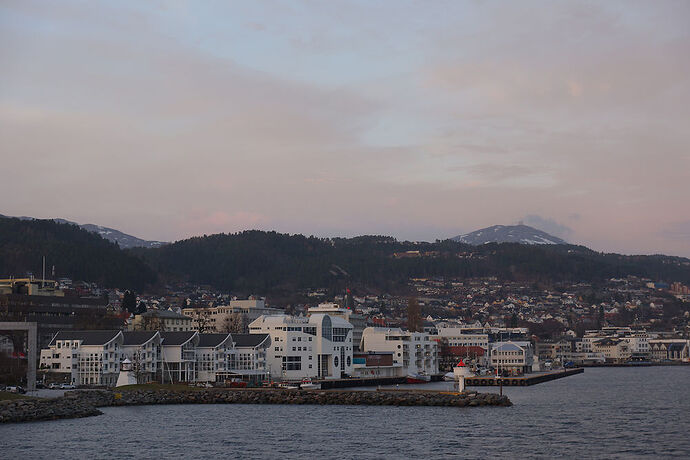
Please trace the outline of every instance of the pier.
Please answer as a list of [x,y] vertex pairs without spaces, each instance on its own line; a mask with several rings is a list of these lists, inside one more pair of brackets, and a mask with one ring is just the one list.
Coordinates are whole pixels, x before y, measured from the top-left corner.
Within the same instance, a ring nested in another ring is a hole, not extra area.
[[583,368],[575,368],[569,369],[527,375],[516,377],[477,376],[465,378],[465,386],[499,386],[502,380],[503,386],[529,386],[570,376],[585,372]]

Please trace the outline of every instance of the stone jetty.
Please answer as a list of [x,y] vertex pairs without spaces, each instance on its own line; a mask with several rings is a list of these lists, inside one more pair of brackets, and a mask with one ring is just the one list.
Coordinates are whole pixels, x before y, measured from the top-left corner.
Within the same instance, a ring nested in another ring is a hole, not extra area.
[[71,418],[78,418],[99,415],[103,413],[88,401],[84,401],[77,398],[71,398],[61,397],[46,399],[38,398],[24,399],[20,399],[8,401],[0,401],[0,423],[22,422]]
[[67,392],[63,398],[45,399],[27,399],[0,403],[0,422],[16,422],[83,417],[101,414],[97,407],[142,405],[177,404],[288,404],[311,405],[367,405],[390,406],[437,406],[460,407],[495,406],[512,406],[508,397],[489,393],[466,392],[460,393],[406,390],[388,391],[346,391],[259,389],[211,389],[195,390],[137,389],[124,391],[108,390],[80,390]]

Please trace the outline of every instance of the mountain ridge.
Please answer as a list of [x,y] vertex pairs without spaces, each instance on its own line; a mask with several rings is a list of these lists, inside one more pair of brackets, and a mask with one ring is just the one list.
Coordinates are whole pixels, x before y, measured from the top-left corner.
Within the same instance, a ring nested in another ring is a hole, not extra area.
[[134,247],[155,248],[160,247],[169,243],[158,241],[142,239],[115,229],[95,224],[80,224],[76,222],[60,218],[40,219],[28,216],[22,216],[14,217],[0,214],[0,217],[9,218],[16,218],[23,221],[44,220],[51,220],[57,223],[73,225],[77,226],[92,233],[98,234],[103,238],[119,245],[123,249],[136,248]]
[[475,246],[491,243],[517,243],[531,245],[549,245],[553,244],[562,245],[569,244],[563,239],[556,237],[536,228],[522,224],[516,225],[496,225],[477,230],[466,234],[455,236],[451,240]]

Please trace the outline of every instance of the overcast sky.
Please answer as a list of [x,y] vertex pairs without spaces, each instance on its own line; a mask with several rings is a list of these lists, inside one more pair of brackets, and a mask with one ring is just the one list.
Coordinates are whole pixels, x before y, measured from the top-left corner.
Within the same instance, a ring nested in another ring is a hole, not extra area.
[[0,2],[0,214],[61,218],[113,227],[146,239],[177,240],[188,236],[257,228],[330,237],[380,233],[417,241],[445,238],[494,224],[528,223],[594,249],[630,253],[663,253],[690,256],[690,1],[510,2],[353,2],[183,2],[5,1]]

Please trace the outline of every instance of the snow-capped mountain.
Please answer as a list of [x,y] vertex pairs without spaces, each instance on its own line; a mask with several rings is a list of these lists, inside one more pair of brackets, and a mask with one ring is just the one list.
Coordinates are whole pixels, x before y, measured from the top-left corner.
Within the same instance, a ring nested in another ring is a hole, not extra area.
[[78,226],[90,232],[99,234],[103,238],[116,243],[122,248],[144,247],[149,248],[156,248],[168,243],[165,242],[144,240],[111,228],[101,226],[93,224],[84,224]]
[[[58,223],[76,225],[92,233],[98,234],[103,238],[116,243],[122,248],[131,248],[135,247],[156,248],[169,243],[164,242],[144,240],[122,232],[118,230],[93,224],[79,224],[75,222],[59,218],[51,219]],[[35,218],[26,216],[20,216],[19,219],[24,220],[35,220]],[[11,217],[9,216],[5,216],[0,213],[0,217]]]
[[500,225],[496,225],[452,238],[452,240],[473,245],[480,245],[494,242],[499,243],[509,242],[534,245],[549,244],[568,244],[567,242],[542,231],[526,225],[512,225],[508,226]]

